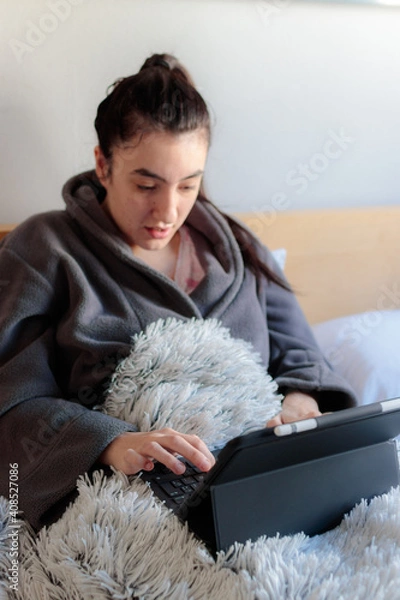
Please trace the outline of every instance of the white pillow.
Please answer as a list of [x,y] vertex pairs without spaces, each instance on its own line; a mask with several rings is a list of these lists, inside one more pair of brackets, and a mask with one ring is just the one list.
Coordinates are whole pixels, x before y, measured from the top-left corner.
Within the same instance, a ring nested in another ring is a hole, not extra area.
[[284,248],[280,248],[272,251],[272,254],[279,267],[280,267],[282,271],[284,271],[287,255],[287,250]]
[[318,324],[312,327],[317,341],[323,352],[335,370],[343,376],[351,384],[359,399],[359,404],[365,404],[389,398],[400,397],[400,309],[390,311],[372,311],[340,318]]

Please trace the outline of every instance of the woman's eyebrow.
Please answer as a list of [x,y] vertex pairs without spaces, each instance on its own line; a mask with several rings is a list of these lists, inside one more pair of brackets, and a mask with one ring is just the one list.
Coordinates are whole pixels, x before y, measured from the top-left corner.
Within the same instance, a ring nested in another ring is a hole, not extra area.
[[[131,172],[131,174],[138,174],[147,177],[153,178],[163,182],[166,183],[165,179],[159,175],[144,168],[139,168],[141,169],[136,169]],[[194,173],[183,178],[179,181],[184,181],[189,179],[203,175],[204,171],[202,170],[198,170],[194,172]]]

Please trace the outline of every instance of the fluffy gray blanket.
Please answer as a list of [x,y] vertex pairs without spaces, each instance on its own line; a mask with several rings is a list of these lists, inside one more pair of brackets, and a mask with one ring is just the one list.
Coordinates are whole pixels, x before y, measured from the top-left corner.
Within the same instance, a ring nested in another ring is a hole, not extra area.
[[[214,560],[204,547],[152,493],[138,477],[127,477],[118,472],[108,479],[100,471],[92,482],[83,476],[78,482],[79,496],[58,522],[34,536],[22,520],[17,525],[10,520],[8,501],[0,497],[0,597],[31,600],[169,599],[346,600],[400,600],[400,493],[398,489],[356,507],[335,530],[310,538],[301,533],[285,537],[262,538],[233,546]],[[167,322],[155,323],[134,340],[131,354],[120,364],[113,379],[104,411],[135,423],[143,431],[168,425],[187,432],[196,432],[212,446],[220,445],[235,435],[258,428],[279,410],[280,400],[276,393],[276,387],[249,345],[233,338],[215,321]],[[18,563],[12,562],[12,552],[18,547]]]

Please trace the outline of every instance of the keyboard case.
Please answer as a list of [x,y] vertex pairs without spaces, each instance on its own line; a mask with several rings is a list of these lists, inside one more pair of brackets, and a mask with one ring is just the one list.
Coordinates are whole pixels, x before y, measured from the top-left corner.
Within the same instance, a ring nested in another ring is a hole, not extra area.
[[262,536],[289,535],[302,531],[309,536],[321,533],[337,525],[345,514],[361,501],[386,492],[400,483],[397,447],[393,439],[400,430],[400,414],[398,411],[327,429],[317,429],[279,439],[273,439],[268,429],[233,440],[221,452],[217,465],[192,496],[183,504],[178,513],[183,521],[187,521],[191,530],[202,539],[213,553],[226,549],[235,542],[242,542]]

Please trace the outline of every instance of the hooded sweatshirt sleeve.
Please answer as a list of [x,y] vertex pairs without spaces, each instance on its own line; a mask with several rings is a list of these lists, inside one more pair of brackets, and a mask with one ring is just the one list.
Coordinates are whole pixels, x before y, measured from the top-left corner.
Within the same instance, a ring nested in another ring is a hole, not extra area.
[[45,267],[42,273],[28,263],[17,253],[15,245],[4,240],[0,248],[0,329],[1,333],[0,358],[1,395],[0,402],[0,494],[8,496],[8,466],[17,462],[19,473],[19,505],[25,516],[36,529],[47,523],[46,514],[61,500],[67,498],[75,488],[78,476],[90,470],[105,447],[120,433],[134,429],[129,424],[88,408],[77,398],[66,398],[57,380],[55,365],[57,358],[57,336],[56,321],[58,314],[58,307],[64,303],[62,286],[48,280]]
[[[317,401],[322,412],[337,410],[355,405],[357,401],[354,392],[349,384],[338,374],[334,371],[323,355],[315,340],[314,336],[294,293],[278,285],[272,281],[267,281],[264,286],[266,313],[270,342],[270,357],[269,372],[278,384],[281,392],[285,394],[291,391],[300,391],[312,395]],[[265,261],[279,276],[282,280],[286,281],[284,274],[273,259],[272,254],[268,249],[263,248]]]

